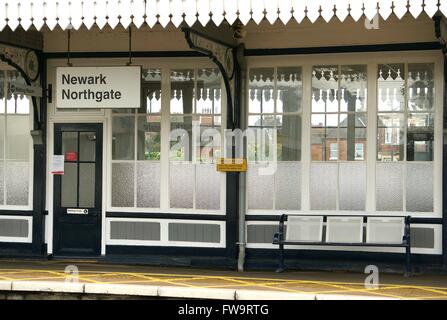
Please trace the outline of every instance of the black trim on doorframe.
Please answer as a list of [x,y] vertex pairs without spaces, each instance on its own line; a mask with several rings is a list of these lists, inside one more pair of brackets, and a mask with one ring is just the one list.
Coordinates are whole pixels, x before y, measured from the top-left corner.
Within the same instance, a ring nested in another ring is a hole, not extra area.
[[[173,57],[177,58],[184,57],[205,57],[207,56],[199,52],[191,51],[132,51],[132,58],[154,58]],[[130,52],[115,51],[110,52],[70,52],[70,59],[83,58],[128,58]],[[66,59],[66,52],[44,52],[45,59]]]
[[120,255],[135,259],[144,259],[145,255],[148,259],[152,255],[162,255],[168,258],[176,258],[181,256],[189,259],[202,256],[215,257],[220,257],[232,260],[234,260],[226,257],[226,249],[220,247],[216,248],[210,247],[201,247],[199,242],[196,248],[193,243],[188,246],[168,246],[146,245],[116,245],[106,244],[106,257],[110,257],[112,255]]
[[[281,215],[246,215],[246,221],[258,221],[275,222],[279,222]],[[410,223],[415,224],[442,224],[446,220],[442,218],[426,218],[418,217],[416,218],[411,218]],[[374,215],[366,215],[369,217],[374,217]],[[355,216],[363,216],[361,215],[352,215]],[[332,215],[337,217],[337,214]]]
[[447,58],[445,53],[444,56],[444,85],[443,118],[443,158],[442,181],[442,205],[443,215],[444,221],[442,229],[442,244],[443,260],[443,264],[444,268],[447,268],[447,142],[446,138],[447,128],[447,69]]
[[425,50],[438,50],[442,48],[439,42],[420,42],[416,43],[405,43],[385,44],[363,45],[341,46],[317,47],[287,48],[275,48],[245,49],[244,56],[258,56],[281,55],[315,54],[332,53],[345,53],[368,52],[391,51],[402,51]]
[[46,148],[47,144],[46,140],[47,118],[47,91],[45,90],[47,82],[47,62],[42,53],[38,53],[39,61],[39,66],[41,78],[42,96],[40,99],[40,103],[39,118],[40,122],[38,127],[42,132],[42,144],[38,145],[34,143],[33,148],[34,153],[33,170],[33,186],[32,190],[33,194],[33,215],[32,246],[32,250],[33,254],[42,255],[46,253],[45,238],[45,208],[46,186]]
[[106,218],[130,218],[163,219],[182,220],[180,219],[189,220],[224,221],[226,220],[226,215],[198,214],[194,214],[164,213],[160,213],[138,212],[111,212],[107,211],[106,214]]

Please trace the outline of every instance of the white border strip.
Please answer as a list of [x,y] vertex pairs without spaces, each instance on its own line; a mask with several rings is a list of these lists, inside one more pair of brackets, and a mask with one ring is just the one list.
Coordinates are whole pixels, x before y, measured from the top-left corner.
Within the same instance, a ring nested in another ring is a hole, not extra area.
[[[226,234],[225,221],[197,220],[164,219],[129,218],[106,218],[106,245],[119,245],[142,246],[164,246],[187,247],[198,247],[221,248],[226,248]],[[220,228],[220,243],[204,242],[180,241],[169,241],[169,223],[195,224],[218,225]],[[111,228],[110,224],[115,221],[122,222],[154,222],[160,224],[160,240],[136,240],[114,239],[111,238]]]
[[29,216],[17,216],[11,215],[13,216],[0,216],[0,220],[24,220],[28,221],[28,233],[27,237],[12,237],[0,236],[0,242],[7,242],[28,243],[32,243],[32,221],[33,217]]

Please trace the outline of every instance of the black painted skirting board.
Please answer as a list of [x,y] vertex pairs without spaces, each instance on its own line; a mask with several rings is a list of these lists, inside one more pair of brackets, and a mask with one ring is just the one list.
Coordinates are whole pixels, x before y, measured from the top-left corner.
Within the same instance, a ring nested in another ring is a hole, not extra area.
[[[307,250],[285,250],[285,264],[290,270],[323,271],[344,271],[359,272],[363,273],[366,266],[371,265],[376,265],[383,273],[403,273],[405,265],[405,254],[341,251]],[[278,250],[256,249],[247,249],[246,262],[246,269],[271,270],[278,268]],[[447,266],[443,266],[441,255],[428,255],[412,254],[412,265],[415,273],[432,274],[447,274]]]
[[98,262],[117,264],[142,265],[162,267],[182,267],[201,268],[224,269],[234,270],[236,267],[236,261],[223,257],[213,257],[175,256],[147,255],[141,255],[137,256],[133,255],[121,255],[111,254],[100,257]]

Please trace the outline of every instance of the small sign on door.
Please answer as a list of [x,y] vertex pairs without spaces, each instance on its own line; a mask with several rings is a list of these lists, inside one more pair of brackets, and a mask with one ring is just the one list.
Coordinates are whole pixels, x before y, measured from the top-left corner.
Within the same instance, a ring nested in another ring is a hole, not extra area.
[[64,155],[53,155],[52,162],[52,166],[50,172],[52,174],[59,175],[63,175],[64,173]]
[[67,208],[67,214],[88,214],[88,209],[74,208]]

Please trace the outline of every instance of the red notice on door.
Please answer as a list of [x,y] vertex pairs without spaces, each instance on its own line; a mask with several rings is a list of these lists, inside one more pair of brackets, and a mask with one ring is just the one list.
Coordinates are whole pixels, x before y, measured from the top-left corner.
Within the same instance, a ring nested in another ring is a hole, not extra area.
[[67,151],[65,154],[65,161],[77,161],[78,157],[77,152],[73,151]]

